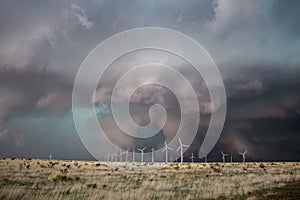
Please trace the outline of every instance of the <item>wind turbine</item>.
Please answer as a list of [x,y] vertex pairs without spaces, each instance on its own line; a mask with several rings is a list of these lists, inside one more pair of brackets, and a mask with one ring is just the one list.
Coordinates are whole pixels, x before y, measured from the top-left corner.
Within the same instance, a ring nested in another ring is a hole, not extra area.
[[230,158],[231,164],[233,160],[232,155],[232,153]]
[[49,156],[49,160],[52,160],[52,155],[50,154]]
[[117,162],[118,153],[116,151],[114,155],[115,159],[115,162]]
[[133,149],[132,153],[132,155],[133,153],[132,162],[135,162],[135,149]]
[[243,152],[239,152],[240,155],[242,155],[243,161],[244,163],[246,159],[245,153],[246,155],[247,151],[244,152],[242,153]]
[[168,147],[166,140],[165,143],[165,148],[161,151],[164,152],[165,151],[166,152],[165,155],[165,161],[167,164],[168,160],[168,150],[174,150],[172,148]]
[[121,151],[120,149],[120,161],[123,162],[123,154],[125,154],[125,160],[127,163],[128,157],[128,150],[124,151]]
[[205,155],[204,158],[205,163],[207,163],[207,155]]
[[129,150],[128,148],[125,152],[124,151],[126,158],[125,156],[125,161],[128,162]]
[[151,160],[153,164],[154,160],[154,147],[151,149],[152,153],[152,160]]
[[120,162],[124,161],[123,160],[123,156],[121,156],[125,153],[120,150],[119,153]]
[[171,162],[175,161],[175,160],[171,154],[170,160]]
[[180,148],[181,152],[180,150],[181,156],[181,163],[183,163],[183,148],[186,147],[190,147],[187,145],[183,144],[180,138],[179,137],[179,141],[180,145],[177,150],[177,152]]
[[222,157],[222,161],[225,162],[225,157],[229,155],[228,154],[224,154],[223,150],[222,152],[221,150]]
[[147,148],[145,147],[142,149],[138,149],[141,153],[141,162],[143,162],[144,152],[144,150]]
[[192,152],[192,156],[189,158],[193,161],[191,162],[194,162],[194,158],[196,158]]

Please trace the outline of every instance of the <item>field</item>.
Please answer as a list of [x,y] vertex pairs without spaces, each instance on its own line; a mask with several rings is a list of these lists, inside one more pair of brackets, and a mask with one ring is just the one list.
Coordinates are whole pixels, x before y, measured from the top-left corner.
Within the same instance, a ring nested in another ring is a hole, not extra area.
[[167,163],[112,163],[85,161],[67,161],[59,160],[15,159],[7,158],[0,160],[0,199],[263,199],[267,198],[278,199],[300,199],[300,163],[281,162],[247,163]]

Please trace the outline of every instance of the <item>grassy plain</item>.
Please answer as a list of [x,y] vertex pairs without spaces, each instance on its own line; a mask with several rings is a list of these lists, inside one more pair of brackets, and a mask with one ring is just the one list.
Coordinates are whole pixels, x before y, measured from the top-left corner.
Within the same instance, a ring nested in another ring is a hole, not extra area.
[[0,160],[0,199],[118,199],[264,199],[268,198],[277,199],[300,199],[300,163],[292,162],[236,163],[159,163],[111,163],[87,161],[40,160],[16,159],[7,158]]

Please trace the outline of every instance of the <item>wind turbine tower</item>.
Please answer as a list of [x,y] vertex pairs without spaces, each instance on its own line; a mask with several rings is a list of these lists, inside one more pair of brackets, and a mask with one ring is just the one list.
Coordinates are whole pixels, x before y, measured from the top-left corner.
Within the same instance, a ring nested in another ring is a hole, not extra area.
[[114,155],[115,159],[115,162],[119,161],[117,160],[118,156],[118,155],[117,151]]
[[141,153],[141,162],[143,162],[144,154],[144,150],[147,148],[145,147],[142,149],[138,149]]
[[190,158],[192,161],[193,163],[195,158],[196,158],[192,152],[192,156]]
[[166,140],[165,143],[165,148],[161,151],[164,152],[165,152],[165,161],[167,164],[168,160],[168,150],[174,150],[172,148],[168,147]]
[[228,154],[224,154],[223,150],[222,152],[221,150],[222,158],[223,164],[226,160],[225,159],[226,156],[228,156]]
[[135,149],[133,149],[132,153],[132,155],[133,153],[132,162],[135,162]]
[[119,154],[120,162],[123,162],[123,154],[125,153],[120,150]]
[[239,152],[240,155],[242,155],[243,161],[244,163],[246,159],[245,153],[246,155],[247,151],[244,152],[242,153],[243,152]]
[[181,159],[181,163],[183,163],[183,148],[186,147],[190,147],[187,145],[183,144],[180,138],[179,137],[179,141],[180,145],[177,150],[177,152],[180,148]]
[[125,161],[128,162],[129,150],[128,148],[127,151],[124,152],[126,157],[125,156]]
[[152,153],[152,160],[151,160],[153,164],[154,160],[154,147],[151,149]]
[[171,154],[170,159],[171,162],[175,161],[175,160]]

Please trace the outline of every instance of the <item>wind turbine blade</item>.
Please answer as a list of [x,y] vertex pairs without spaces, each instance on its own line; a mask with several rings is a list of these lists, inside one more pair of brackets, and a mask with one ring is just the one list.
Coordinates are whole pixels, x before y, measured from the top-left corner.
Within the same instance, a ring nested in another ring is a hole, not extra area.
[[165,147],[162,151],[162,152],[166,151],[166,149]]
[[174,150],[174,149],[170,147],[166,147],[170,150]]
[[243,153],[246,154],[248,152],[246,151]]
[[188,147],[190,146],[188,145],[184,145],[184,144],[181,146]]
[[179,146],[177,150],[175,151],[177,151],[183,147],[181,146]]
[[179,137],[179,142],[181,146],[182,144],[182,142],[180,138]]

